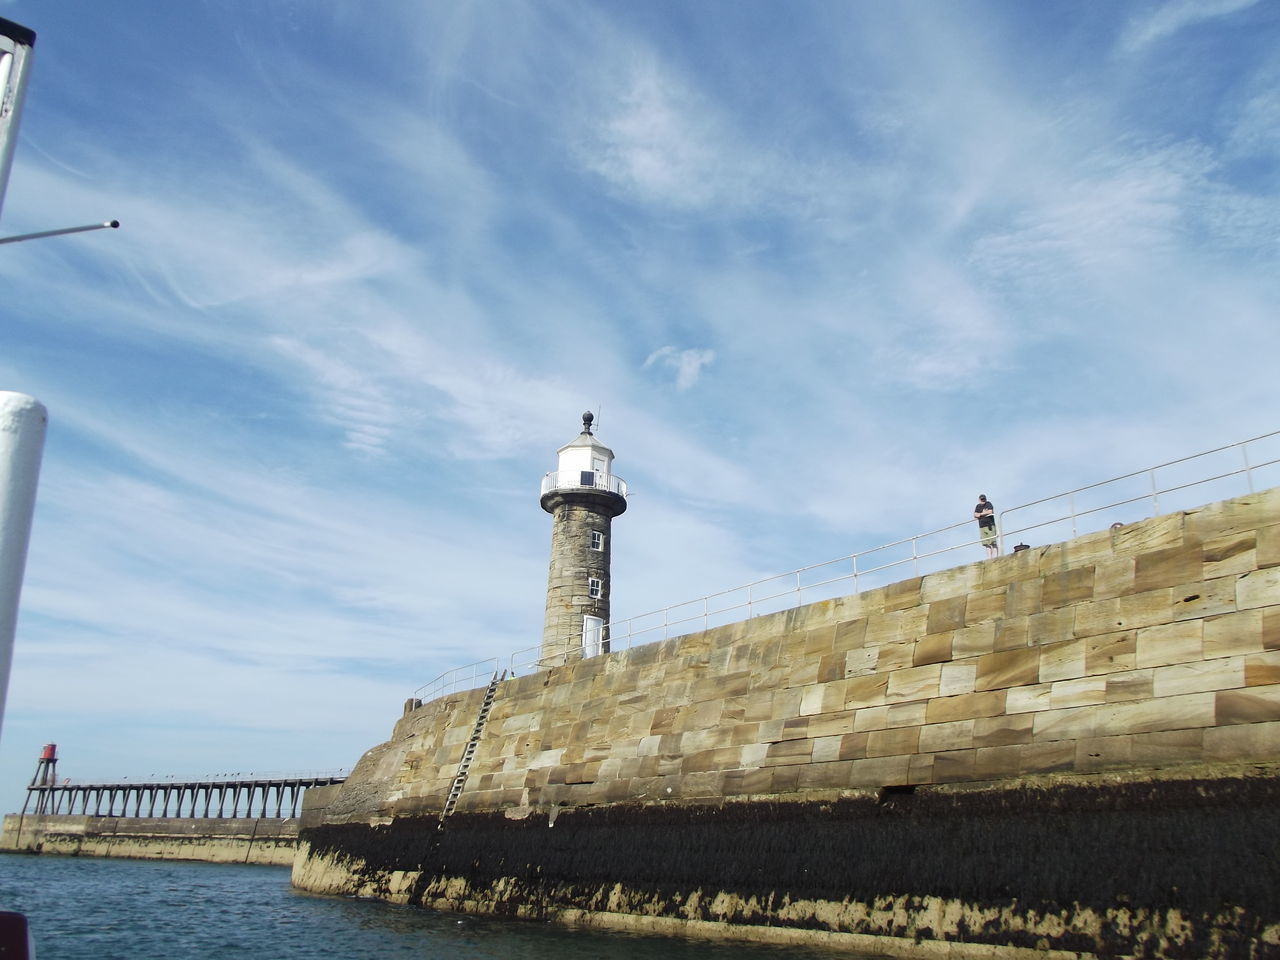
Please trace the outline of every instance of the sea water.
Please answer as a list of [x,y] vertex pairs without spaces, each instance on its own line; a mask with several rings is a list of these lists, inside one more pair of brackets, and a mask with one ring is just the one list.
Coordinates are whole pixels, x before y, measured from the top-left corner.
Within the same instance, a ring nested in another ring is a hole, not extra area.
[[25,912],[34,934],[37,960],[171,960],[188,957],[220,960],[293,960],[297,958],[350,958],[354,960],[650,960],[832,960],[852,956],[845,951],[585,931],[547,923],[477,917],[364,900],[308,895],[289,887],[289,868],[239,865],[15,855],[0,855],[0,909]]

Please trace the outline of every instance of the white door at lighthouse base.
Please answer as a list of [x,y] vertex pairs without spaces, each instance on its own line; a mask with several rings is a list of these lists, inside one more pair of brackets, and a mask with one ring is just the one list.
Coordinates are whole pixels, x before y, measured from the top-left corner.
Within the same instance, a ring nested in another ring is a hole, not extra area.
[[582,635],[583,657],[591,657],[599,655],[602,651],[604,621],[601,617],[589,616],[584,616]]

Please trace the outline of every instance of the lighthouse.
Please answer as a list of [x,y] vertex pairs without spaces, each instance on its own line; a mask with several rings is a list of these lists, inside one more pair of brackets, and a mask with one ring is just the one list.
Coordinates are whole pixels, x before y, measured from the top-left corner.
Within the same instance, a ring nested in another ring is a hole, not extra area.
[[553,517],[552,540],[542,647],[543,662],[551,663],[597,655],[608,650],[607,625],[609,621],[610,588],[611,520],[626,511],[627,484],[612,473],[613,453],[592,434],[593,413],[583,413],[583,430],[577,437],[559,449],[557,469],[543,477],[540,504]]

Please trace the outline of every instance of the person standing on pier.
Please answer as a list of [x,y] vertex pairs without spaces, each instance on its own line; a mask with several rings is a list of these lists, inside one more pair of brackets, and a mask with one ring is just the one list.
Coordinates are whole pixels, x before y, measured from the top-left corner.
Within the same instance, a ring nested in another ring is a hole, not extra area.
[[988,559],[998,555],[997,535],[994,505],[987,498],[985,494],[980,494],[973,515],[978,522],[980,540],[986,551]]

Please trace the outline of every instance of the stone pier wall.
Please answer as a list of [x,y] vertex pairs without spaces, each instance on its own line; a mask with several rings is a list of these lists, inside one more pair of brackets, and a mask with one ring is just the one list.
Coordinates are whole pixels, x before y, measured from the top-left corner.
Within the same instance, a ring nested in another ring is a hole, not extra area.
[[[1211,854],[1224,839],[1214,824],[1231,822],[1255,837],[1268,837],[1280,751],[1280,489],[908,580],[863,593],[571,664],[501,684],[454,816],[434,828],[480,707],[481,690],[440,699],[405,714],[389,741],[371,750],[304,828],[294,881],[303,887],[542,916],[654,917],[731,925],[736,931],[785,926],[852,935],[901,936],[996,948],[1047,947],[1132,953],[1187,944],[1185,956],[1233,955],[1239,944],[1275,943],[1280,913],[1227,876],[1235,867]],[[919,854],[912,869],[891,870],[891,850],[862,878],[802,882],[804,870],[833,876],[824,846],[798,842],[806,835],[829,839],[852,860],[891,834]],[[592,844],[622,842],[631,857],[699,850],[677,889],[661,886],[662,868],[630,870]],[[1136,831],[1155,845],[1147,868],[1089,840],[1104,821],[1114,839]],[[494,858],[452,861],[444,847],[491,844]],[[1173,851],[1188,830],[1204,838],[1201,864]],[[1037,842],[1045,857],[1010,873],[1024,843]],[[1194,875],[1210,885],[1194,896],[1179,893]],[[1262,863],[1259,875],[1280,890],[1280,872]],[[1036,880],[1071,861],[1059,884]],[[734,870],[724,865],[723,848],[740,851]],[[933,909],[953,911],[946,923],[926,919]],[[660,838],[675,833],[688,841],[676,850]],[[1094,850],[1090,862],[1068,857],[1072,850]],[[1164,894],[1138,882],[1150,873]],[[886,835],[885,822],[914,825]],[[947,879],[950,862],[969,879]]]
[[286,865],[291,865],[297,851],[298,819],[254,818],[204,819],[102,817],[79,815],[5,815],[0,840],[0,852],[33,853],[56,855]]

